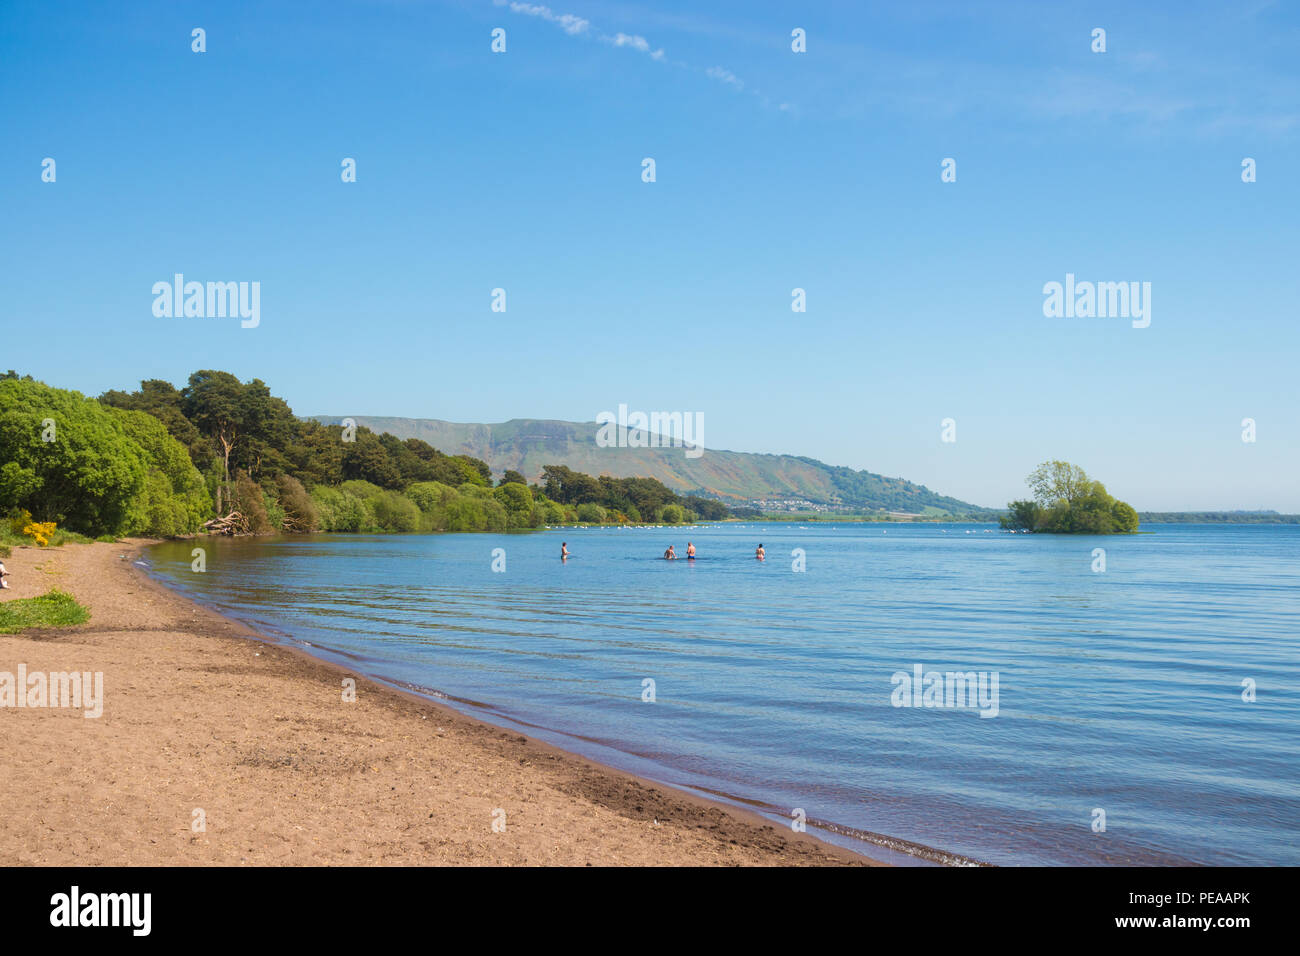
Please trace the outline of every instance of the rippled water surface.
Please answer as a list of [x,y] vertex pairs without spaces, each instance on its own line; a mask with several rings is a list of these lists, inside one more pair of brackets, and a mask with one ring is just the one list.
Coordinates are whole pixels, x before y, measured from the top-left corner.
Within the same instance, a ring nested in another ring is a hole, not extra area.
[[[560,746],[669,783],[729,797],[788,820],[794,808],[879,856],[881,845],[924,847],[988,863],[1300,863],[1300,526],[1147,526],[1148,535],[1100,538],[1009,535],[978,525],[824,525],[549,531],[523,535],[313,536],[167,543],[147,552],[156,575],[216,608],[372,676],[448,698],[480,717],[517,726]],[[894,674],[982,671],[998,677],[996,717],[966,707],[894,707]],[[659,559],[670,542],[682,553],[693,540],[699,561]],[[190,570],[195,545],[207,548],[207,572]],[[505,572],[492,571],[494,548],[505,550]],[[794,548],[806,554],[806,572],[794,572]],[[1106,571],[1093,571],[1097,547],[1105,548]],[[1254,681],[1256,700],[1243,701],[1244,680]],[[643,701],[645,680],[654,680],[654,702]],[[575,556],[560,563],[561,540]],[[769,558],[752,557],[761,540]]]

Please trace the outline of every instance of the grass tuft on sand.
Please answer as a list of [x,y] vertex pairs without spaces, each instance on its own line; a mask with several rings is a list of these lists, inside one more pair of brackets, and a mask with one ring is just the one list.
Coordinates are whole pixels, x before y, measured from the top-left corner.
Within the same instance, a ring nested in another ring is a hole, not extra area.
[[0,634],[14,634],[26,629],[36,627],[68,627],[85,623],[90,617],[88,610],[77,602],[72,595],[57,589],[52,589],[44,595],[0,603]]

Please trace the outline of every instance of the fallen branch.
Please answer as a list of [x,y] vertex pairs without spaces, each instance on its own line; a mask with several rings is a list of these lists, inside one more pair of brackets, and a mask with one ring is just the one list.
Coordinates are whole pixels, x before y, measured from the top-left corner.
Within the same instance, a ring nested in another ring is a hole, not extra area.
[[215,518],[205,522],[204,527],[210,534],[241,535],[251,534],[251,530],[247,520],[239,511],[232,511],[223,518]]

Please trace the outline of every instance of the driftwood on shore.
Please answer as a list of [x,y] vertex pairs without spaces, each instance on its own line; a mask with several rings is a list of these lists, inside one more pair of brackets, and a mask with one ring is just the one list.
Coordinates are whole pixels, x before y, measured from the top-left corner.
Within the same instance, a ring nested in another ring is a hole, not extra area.
[[[218,534],[234,536],[254,535],[268,532],[254,530],[252,523],[248,517],[238,511],[233,511],[224,517],[213,518],[204,523],[203,527],[210,534]],[[315,530],[312,522],[293,512],[286,512],[283,518],[282,532],[287,533],[307,533]]]
[[214,518],[204,523],[204,528],[211,534],[242,535],[251,534],[251,529],[247,518],[240,511],[232,511],[223,518]]

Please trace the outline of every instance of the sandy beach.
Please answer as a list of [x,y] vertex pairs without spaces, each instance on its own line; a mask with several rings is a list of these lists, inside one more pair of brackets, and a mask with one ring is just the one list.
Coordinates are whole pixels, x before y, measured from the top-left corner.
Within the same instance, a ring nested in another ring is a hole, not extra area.
[[[93,720],[70,708],[0,708],[0,865],[869,865],[871,861],[759,817],[590,762],[280,646],[162,587],[131,563],[146,541],[15,549],[5,563],[12,576],[0,600],[34,596],[56,587],[71,593],[92,613],[87,625],[0,636],[0,672],[103,672],[103,714]],[[343,702],[343,678],[356,678],[356,701]]]

